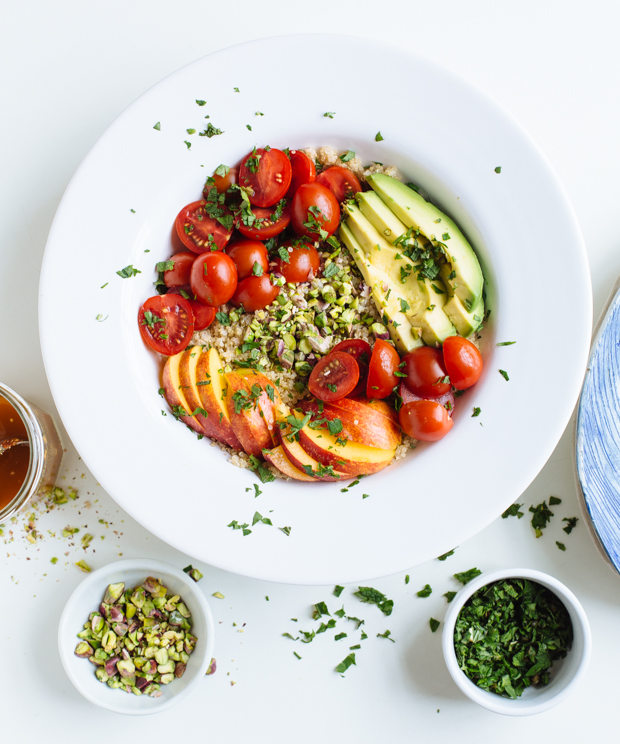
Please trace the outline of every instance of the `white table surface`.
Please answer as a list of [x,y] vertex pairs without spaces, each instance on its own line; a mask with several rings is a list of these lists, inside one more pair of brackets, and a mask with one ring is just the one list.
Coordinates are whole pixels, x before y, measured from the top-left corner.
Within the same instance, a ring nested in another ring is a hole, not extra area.
[[[570,536],[561,531],[561,517],[579,515],[573,475],[571,423],[547,465],[520,499],[527,508],[554,494],[563,500],[543,538],[536,540],[528,518],[498,520],[458,549],[452,558],[411,569],[408,586],[402,573],[372,583],[396,602],[392,617],[386,618],[374,607],[357,603],[349,586],[337,601],[331,587],[295,587],[250,580],[202,565],[202,587],[210,601],[217,624],[216,653],[218,669],[193,695],[168,712],[149,719],[119,718],[84,701],[61,668],[56,645],[57,621],[67,598],[84,576],[73,564],[83,557],[94,569],[120,557],[154,556],[183,568],[190,559],[156,539],[124,513],[94,480],[64,432],[65,454],[60,485],[79,488],[79,499],[36,518],[39,540],[27,541],[23,516],[5,526],[0,564],[3,653],[1,739],[6,742],[45,734],[46,742],[107,742],[117,737],[201,738],[228,742],[407,741],[522,742],[532,737],[565,742],[613,738],[617,700],[619,581],[599,556],[582,520]],[[484,88],[520,121],[546,153],[566,187],[582,227],[591,264],[595,319],[620,270],[617,228],[620,112],[620,47],[617,42],[620,7],[611,0],[528,0],[500,3],[489,0],[397,1],[348,3],[318,0],[309,5],[279,1],[222,3],[188,0],[109,0],[103,4],[74,0],[3,0],[0,15],[0,380],[55,414],[40,355],[37,322],[38,279],[47,234],[62,193],[77,166],[109,123],[144,90],[189,61],[234,43],[283,33],[332,31],[386,40],[430,56]],[[428,618],[442,619],[446,606],[443,592],[459,588],[450,574],[474,567],[528,566],[549,572],[567,584],[582,601],[593,628],[593,657],[585,680],[571,700],[541,716],[509,720],[481,709],[464,697],[450,679],[441,656],[440,633],[430,634]],[[312,604],[321,600],[366,619],[368,637],[344,679],[333,670],[360,636],[348,627],[349,637],[336,643],[327,633],[306,646],[281,637],[284,632],[310,628]],[[96,535],[87,552],[59,535],[67,524]],[[434,588],[430,599],[414,595],[427,582]],[[532,277],[553,292],[553,277],[536,277]],[[396,644],[375,636],[389,628]],[[311,68],[312,48],[301,51]],[[566,553],[557,549],[555,540],[566,543]],[[277,85],[277,70],[268,79]]]

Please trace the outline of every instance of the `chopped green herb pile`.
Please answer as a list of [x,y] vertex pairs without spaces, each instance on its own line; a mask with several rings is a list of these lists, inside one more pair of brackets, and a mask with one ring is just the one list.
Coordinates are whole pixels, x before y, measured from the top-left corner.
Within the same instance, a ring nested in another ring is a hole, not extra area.
[[545,529],[551,518],[554,514],[548,507],[545,500],[543,502],[535,507],[534,506],[530,506],[529,510],[533,515],[531,522],[536,534],[536,539],[542,536],[542,530]]
[[565,657],[571,646],[573,637],[572,625],[567,610],[556,596],[543,586],[525,579],[513,579],[500,581],[479,589],[468,601],[460,612],[455,625],[454,643],[458,664],[465,674],[482,689],[515,699],[530,685],[545,686],[550,680],[549,671],[554,661]]

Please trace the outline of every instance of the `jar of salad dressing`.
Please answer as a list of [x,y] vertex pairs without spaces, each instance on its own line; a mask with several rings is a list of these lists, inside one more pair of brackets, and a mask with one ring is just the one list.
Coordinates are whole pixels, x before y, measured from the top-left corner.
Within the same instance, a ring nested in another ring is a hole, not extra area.
[[0,447],[0,523],[12,516],[28,503],[33,497],[54,485],[59,469],[62,456],[62,445],[57,431],[51,417],[36,406],[28,402],[11,389],[0,383],[0,445],[5,444],[4,448]]

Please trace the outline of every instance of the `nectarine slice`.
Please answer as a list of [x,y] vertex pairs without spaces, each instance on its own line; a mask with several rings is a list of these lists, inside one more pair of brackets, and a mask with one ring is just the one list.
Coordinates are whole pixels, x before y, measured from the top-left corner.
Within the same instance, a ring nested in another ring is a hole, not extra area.
[[173,412],[173,415],[199,434],[209,435],[198,419],[190,414],[196,409],[192,408],[186,397],[184,388],[180,378],[180,365],[184,352],[168,357],[164,367],[162,380],[165,397]]
[[289,429],[282,432],[281,437],[281,445],[285,455],[296,468],[302,472],[309,474],[306,468],[309,468],[313,475],[313,479],[325,481],[341,481],[351,479],[355,474],[346,473],[324,465],[319,461],[310,456],[295,439],[291,434],[291,430]]
[[270,450],[266,450],[263,454],[265,459],[272,464],[281,472],[285,475],[296,480],[308,482],[315,482],[316,478],[310,476],[293,465],[286,455],[281,445]]
[[226,402],[227,385],[220,356],[215,347],[203,351],[198,357],[195,369],[196,375],[196,387],[202,407],[208,412],[210,420],[217,422],[218,432],[211,436],[238,450],[243,449],[233,430],[229,417]]
[[261,384],[259,393],[256,387],[253,392],[252,387],[259,385],[251,376],[234,371],[226,374],[228,389],[226,397],[226,403],[231,424],[236,435],[246,453],[262,458],[262,450],[273,446],[272,434],[268,427],[263,411],[271,406],[272,431],[275,431],[275,414],[272,403]]

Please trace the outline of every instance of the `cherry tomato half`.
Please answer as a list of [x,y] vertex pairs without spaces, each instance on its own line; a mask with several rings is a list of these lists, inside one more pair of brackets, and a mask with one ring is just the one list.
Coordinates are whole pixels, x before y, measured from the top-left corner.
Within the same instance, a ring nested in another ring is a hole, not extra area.
[[196,300],[188,300],[193,312],[194,320],[194,330],[197,331],[207,329],[213,322],[216,315],[216,308],[204,304]]
[[443,346],[444,363],[452,384],[458,390],[463,390],[472,386],[477,382],[481,374],[483,366],[482,358],[479,351],[473,343],[460,336],[452,336],[445,339]]
[[289,225],[291,218],[291,209],[290,202],[287,201],[281,210],[279,204],[274,207],[266,208],[253,207],[251,210],[256,219],[251,226],[244,224],[240,214],[235,219],[235,226],[242,235],[248,238],[259,240],[266,240],[276,236],[280,233]]
[[182,252],[174,255],[168,260],[174,263],[173,269],[165,270],[163,278],[167,287],[174,287],[188,284],[192,264],[196,258],[196,254],[192,252]]
[[339,351],[333,351],[319,360],[310,374],[308,385],[310,392],[317,398],[325,402],[333,402],[349,395],[357,385],[359,378],[359,367],[354,357],[347,353]]
[[[208,193],[214,185],[218,194],[223,194],[234,184],[238,183],[239,167],[232,167],[223,175],[218,175],[216,171],[211,178],[209,178],[203,189],[203,195],[207,198]],[[219,166],[218,170],[224,170],[227,166]]]
[[191,288],[197,299],[201,302],[212,307],[217,307],[229,301],[237,288],[237,271],[233,261],[226,253],[216,252],[208,252],[202,254],[195,259],[190,276],[190,282]]
[[154,351],[167,355],[174,355],[184,350],[190,342],[194,329],[194,320],[192,310],[188,301],[180,295],[175,294],[157,295],[148,299],[142,306],[139,312],[138,319],[140,332],[143,339]]
[[340,216],[340,208],[338,202],[332,192],[324,186],[316,182],[301,185],[295,194],[292,207],[292,225],[297,235],[310,237],[312,240],[321,239],[320,229],[327,232],[327,236],[332,235],[338,227]]
[[425,441],[436,441],[444,437],[452,428],[453,422],[445,408],[437,402],[432,400],[423,399],[405,404],[399,411],[399,421],[402,428],[407,434],[415,439]]
[[354,173],[347,168],[339,166],[332,166],[318,174],[316,178],[316,182],[321,184],[327,188],[332,192],[339,203],[344,201],[362,190],[360,182]]
[[[184,245],[195,253],[201,253],[207,249],[222,250],[228,242],[232,234],[232,226],[229,230],[215,218],[209,216],[205,210],[206,202],[202,200],[190,204],[183,208],[176,217],[175,224],[177,235]],[[214,209],[222,219],[231,213],[224,204],[216,204]]]
[[288,283],[297,283],[310,281],[317,276],[320,266],[320,257],[317,250],[312,243],[304,241],[296,241],[294,248],[291,244],[291,241],[285,241],[281,247],[286,249],[288,256],[288,260],[284,260],[280,256],[276,262],[276,271],[282,274]]
[[399,391],[403,404],[406,404],[418,400],[429,399],[442,405],[448,412],[451,417],[455,406],[455,396],[451,390],[444,394],[438,397],[428,397],[419,395],[410,391],[405,382],[401,382]]
[[407,387],[413,392],[422,397],[438,397],[448,392],[451,387],[443,361],[443,355],[441,350],[427,346],[422,346],[412,350],[403,357],[401,369],[407,376],[405,380]]
[[292,169],[292,179],[286,196],[292,198],[299,187],[304,184],[314,182],[316,178],[316,170],[315,165],[309,157],[304,152],[296,150],[291,150],[289,156]]
[[391,394],[394,388],[398,383],[398,379],[394,373],[398,370],[398,366],[400,363],[400,358],[393,346],[386,341],[378,339],[375,342],[370,361],[366,393],[368,398],[384,398]]
[[259,241],[246,239],[237,241],[227,247],[226,252],[236,265],[239,282],[255,272],[255,263],[261,268],[257,269],[258,275],[268,272],[269,266],[268,253],[263,243]]
[[291,164],[285,153],[277,149],[253,148],[255,149],[242,160],[239,172],[239,182],[241,186],[248,189],[248,194],[251,204],[258,207],[268,207],[274,205],[285,196],[290,186],[292,175],[292,169]]
[[269,275],[261,276],[250,276],[240,281],[230,302],[236,307],[243,305],[244,309],[248,312],[253,312],[265,308],[273,302],[280,292],[280,288],[272,284]]
[[332,351],[337,351],[350,354],[357,361],[359,368],[359,379],[357,384],[351,393],[349,397],[365,394],[366,390],[369,366],[371,355],[371,347],[367,342],[361,339],[347,339],[337,344]]

